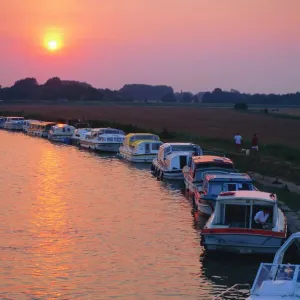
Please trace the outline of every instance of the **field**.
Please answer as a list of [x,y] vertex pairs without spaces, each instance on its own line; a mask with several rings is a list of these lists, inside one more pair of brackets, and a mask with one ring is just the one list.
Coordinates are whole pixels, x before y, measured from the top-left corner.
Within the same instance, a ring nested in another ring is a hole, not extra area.
[[298,129],[300,124],[298,120],[275,118],[270,116],[237,112],[232,109],[223,109],[188,107],[165,107],[129,106],[93,106],[43,105],[1,105],[0,111],[13,111],[40,115],[51,120],[55,118],[70,119],[78,118],[82,120],[100,119],[100,120],[134,125],[143,128],[161,131],[164,127],[168,130],[200,137],[212,138],[227,140],[232,140],[237,131],[243,136],[245,140],[250,140],[254,132],[257,133],[261,144],[272,144],[288,146],[294,148],[300,149],[300,132]]

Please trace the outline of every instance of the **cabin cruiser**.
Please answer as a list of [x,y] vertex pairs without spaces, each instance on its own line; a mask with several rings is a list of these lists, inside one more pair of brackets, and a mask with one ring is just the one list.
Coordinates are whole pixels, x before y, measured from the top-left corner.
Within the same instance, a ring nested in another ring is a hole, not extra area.
[[299,242],[300,236],[300,231],[291,235],[279,249],[276,254],[272,263],[261,263],[253,284],[251,290],[249,285],[245,284],[236,284],[219,295],[213,298],[213,300],[232,299],[261,300],[298,300],[300,297],[300,264],[284,264],[283,262],[284,256],[289,247],[296,242]]
[[159,150],[159,148],[162,144],[158,136],[150,133],[131,133],[126,136],[122,145],[119,150],[120,156],[127,160],[134,162],[140,162],[151,163],[156,156]]
[[4,123],[5,123],[7,118],[2,116],[0,118],[0,128],[3,128],[4,127]]
[[4,123],[3,127],[4,129],[13,130],[23,130],[24,117],[7,117]]
[[229,158],[217,156],[207,155],[200,156],[192,156],[188,162],[188,165],[183,168],[182,172],[184,177],[185,189],[185,195],[193,197],[196,189],[201,189],[203,181],[204,174],[208,173],[221,174],[225,174],[234,172],[234,164]]
[[[286,237],[287,231],[287,225],[286,218],[283,213],[278,207],[277,195],[259,191],[247,191],[233,191],[220,193],[217,199],[214,212],[209,219],[201,232],[201,243],[207,251],[218,251],[240,253],[246,253],[273,254],[279,249]],[[264,209],[268,211],[266,222],[264,226],[256,223],[255,219],[257,212],[261,213]]]
[[52,127],[56,125],[56,123],[54,122],[35,121],[31,121],[28,128],[27,133],[29,135],[47,138],[50,130],[51,130]]
[[101,151],[106,152],[118,152],[120,147],[123,142],[125,137],[125,133],[121,130],[112,128],[94,128],[88,132],[79,139],[79,143],[81,147],[91,150]]
[[199,156],[204,154],[200,146],[190,143],[165,143],[160,146],[157,156],[154,159],[152,163],[151,170],[155,176],[161,179],[165,178],[166,179],[183,179],[182,169],[187,165],[188,161],[192,155]]
[[58,124],[56,125],[51,127],[48,134],[48,139],[51,141],[64,142],[68,143],[73,135],[75,130],[75,127],[72,126],[67,124]]
[[28,133],[28,130],[30,126],[31,122],[40,122],[37,120],[27,119],[29,120],[24,120],[23,125],[23,131],[24,133]]
[[205,173],[203,177],[203,184],[200,189],[195,189],[193,200],[193,207],[194,211],[206,216],[209,216],[213,213],[216,202],[218,195],[222,192],[234,191],[245,190],[257,190],[254,186],[252,180],[248,174],[234,173],[223,174]]
[[86,134],[90,132],[91,132],[92,129],[90,128],[76,128],[74,132],[72,138],[72,143],[75,145],[80,145],[80,140],[85,138]]

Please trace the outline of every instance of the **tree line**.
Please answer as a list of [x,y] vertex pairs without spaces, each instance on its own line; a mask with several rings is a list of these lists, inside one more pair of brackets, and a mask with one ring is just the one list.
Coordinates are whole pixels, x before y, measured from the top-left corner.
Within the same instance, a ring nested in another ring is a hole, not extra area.
[[62,80],[57,77],[48,79],[44,84],[39,84],[35,78],[25,78],[17,81],[10,87],[0,87],[0,100],[11,101],[38,101],[42,100],[49,101],[60,101],[64,102],[71,101],[92,101],[115,102],[149,102],[153,101],[191,103],[235,103],[258,104],[296,104],[300,105],[300,92],[282,95],[272,94],[251,94],[241,93],[236,90],[224,91],[218,87],[210,92],[203,92],[195,94],[188,92],[174,92],[172,87],[164,85],[129,84],[124,85],[120,90],[100,89],[96,88],[85,82]]

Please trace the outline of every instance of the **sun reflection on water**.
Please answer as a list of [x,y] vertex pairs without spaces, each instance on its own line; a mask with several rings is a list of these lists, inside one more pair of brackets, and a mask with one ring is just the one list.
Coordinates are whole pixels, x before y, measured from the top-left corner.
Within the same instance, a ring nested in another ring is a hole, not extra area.
[[[65,197],[63,197],[63,185],[64,183],[61,157],[57,156],[55,151],[47,149],[42,154],[37,170],[38,174],[36,184],[36,199],[32,213],[32,221],[35,232],[34,236],[36,239],[36,247],[34,252],[32,276],[36,279],[36,284],[27,292],[36,296],[60,297],[58,292],[63,284],[66,290],[69,286],[68,280],[69,276],[69,258],[72,253],[71,250],[70,226],[66,212],[67,203]],[[41,281],[45,283],[41,286]]]

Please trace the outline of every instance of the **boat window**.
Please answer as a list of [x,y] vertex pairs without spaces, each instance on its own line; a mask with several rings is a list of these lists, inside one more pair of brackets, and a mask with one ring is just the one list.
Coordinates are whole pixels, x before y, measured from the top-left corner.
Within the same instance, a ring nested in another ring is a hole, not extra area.
[[158,151],[161,144],[159,143],[152,143],[152,150]]
[[225,208],[225,212],[224,225],[229,225],[229,227],[236,228],[249,228],[250,220],[250,205],[242,205],[226,204]]
[[198,163],[196,167],[197,169],[212,168],[217,168],[233,170],[234,168],[233,164],[225,162],[227,163],[221,162],[223,163],[217,162],[210,162],[206,163]]
[[114,138],[112,137],[107,137],[107,142],[113,142],[114,140]]
[[136,135],[138,136],[134,136],[130,138],[130,142],[132,142],[138,140],[154,140],[158,141],[159,140],[158,136],[154,135]]
[[294,275],[295,270],[295,266],[285,265],[287,266],[279,266],[278,270],[275,277],[275,280],[292,280]]
[[209,191],[208,193],[212,195],[219,195],[223,190],[222,184],[220,183],[211,183],[209,186]]
[[184,145],[176,144],[172,144],[171,147],[172,147],[172,151],[185,151],[189,152],[196,151],[197,153],[200,152],[199,146],[196,146],[192,144],[190,145]]

